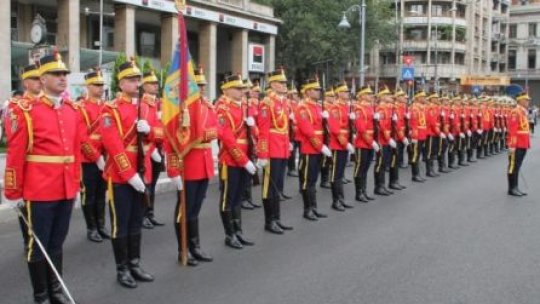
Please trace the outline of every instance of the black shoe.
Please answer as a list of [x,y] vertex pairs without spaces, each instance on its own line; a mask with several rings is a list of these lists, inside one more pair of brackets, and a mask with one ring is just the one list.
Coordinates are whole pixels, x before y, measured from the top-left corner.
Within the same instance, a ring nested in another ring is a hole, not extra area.
[[376,199],[375,198],[368,195],[366,190],[364,190],[363,193],[365,197],[365,199],[366,197],[368,201],[372,201]]
[[[190,248],[190,250],[189,250],[191,255],[195,260],[203,262],[212,262],[213,260],[213,258],[209,255],[202,251],[200,248],[196,247],[194,248]],[[188,261],[189,259],[189,254],[188,256]]]
[[280,220],[275,220],[275,222],[281,229],[285,231],[286,230],[293,230],[293,227],[288,225],[283,224]]
[[144,217],[143,220],[142,224],[142,228],[147,229],[153,229],[154,227],[154,226],[148,217]]
[[[195,259],[193,255],[188,251],[187,259],[186,264],[186,265],[191,267],[195,267],[199,265],[199,261],[196,259]],[[177,260],[179,264],[182,264],[182,254],[180,253],[178,253],[178,260]]]
[[422,178],[419,176],[413,176],[412,179],[413,182],[424,183],[426,180]]
[[340,199],[340,201],[341,205],[347,209],[351,209],[355,207],[354,206],[346,201],[342,199]]
[[389,185],[389,189],[396,190],[402,190],[403,188],[399,186],[395,183],[390,183]]
[[109,233],[106,229],[102,227],[103,228],[98,228],[98,232],[101,237],[105,240],[105,239],[109,239],[111,238]]
[[287,175],[291,177],[297,177],[299,176],[297,171],[295,170],[291,170],[293,171],[288,171]]
[[282,192],[281,191],[280,196],[282,199],[283,200],[288,200],[292,198],[291,196],[287,195]]
[[464,162],[462,162],[458,163],[459,166],[466,167],[470,165]]
[[140,267],[138,259],[134,259],[129,262],[129,268],[132,276],[135,280],[143,282],[150,282],[154,281],[154,276],[145,271]]
[[99,243],[103,241],[103,239],[97,230],[87,230],[87,237],[90,241]]
[[254,208],[255,207],[246,200],[245,200],[241,202],[241,208],[247,210],[253,210]]
[[513,188],[508,191],[508,195],[519,197],[523,196],[521,192],[520,192],[515,188]]
[[333,209],[340,212],[344,212],[345,210],[345,208],[341,205],[339,201],[334,201],[331,207]]
[[312,209],[307,209],[309,210],[304,210],[303,217],[311,221],[317,221],[318,219],[316,215],[314,213]]
[[117,280],[120,285],[124,287],[131,288],[136,288],[137,284],[130,271],[127,266],[128,265],[117,265]]
[[326,218],[328,217],[327,214],[321,213],[317,210],[318,209],[313,208],[313,214],[318,218]]
[[368,203],[369,201],[363,192],[361,192],[356,195],[355,200],[363,203]]
[[243,245],[240,242],[236,236],[236,234],[231,234],[233,235],[227,235],[225,239],[225,245],[235,249],[243,249]]
[[394,192],[389,190],[384,186],[382,186],[382,190],[388,194],[389,195],[393,195],[394,193]]
[[516,188],[517,192],[518,192],[523,196],[527,196],[527,193],[522,191],[518,188]]
[[386,196],[390,195],[386,190],[385,192],[383,188],[379,186],[375,188],[374,193],[375,195]]
[[352,181],[346,178],[343,178],[343,184],[348,184],[352,182]]
[[148,216],[149,221],[151,222],[153,226],[164,226],[165,224],[161,222],[157,221],[154,215],[150,215],[152,216]]
[[435,173],[434,171],[430,171],[425,175],[432,178],[435,178],[440,176],[440,175]]
[[275,222],[277,221],[271,221],[270,223],[266,224],[265,225],[265,230],[271,233],[276,234],[283,234],[284,232],[282,228]]
[[187,226],[188,230],[188,242],[189,240],[188,261],[191,255],[194,260],[205,262],[212,262],[213,258],[209,255],[202,251],[200,247],[200,243],[199,228],[198,219],[188,220]]
[[261,208],[262,206],[260,204],[256,203],[251,200],[248,200],[248,203],[254,208]]
[[326,181],[327,182],[321,182],[320,185],[321,188],[330,189],[331,187],[330,183]]
[[451,171],[443,167],[441,168],[439,168],[439,172],[442,173],[450,173]]

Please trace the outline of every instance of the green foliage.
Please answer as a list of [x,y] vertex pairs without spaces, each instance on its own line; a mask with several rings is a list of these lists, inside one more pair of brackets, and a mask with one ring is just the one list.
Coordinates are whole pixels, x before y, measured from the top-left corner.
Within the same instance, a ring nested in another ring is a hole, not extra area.
[[119,69],[120,65],[126,62],[127,58],[126,54],[122,53],[120,53],[116,59],[115,61],[114,68],[112,75],[111,83],[110,85],[111,97],[115,96],[116,94],[119,90],[117,76]]
[[149,59],[145,59],[142,66],[142,72],[143,74],[152,71],[150,70],[155,70],[152,65],[151,61]]
[[[282,65],[288,69],[288,74],[300,81],[314,74],[316,70],[324,70],[326,65],[314,65],[314,63],[331,59],[329,66],[331,76],[330,79],[339,77],[347,63],[357,63],[359,55],[360,33],[359,10],[351,11],[346,14],[351,25],[351,29],[341,29],[337,26],[342,18],[343,12],[353,5],[359,5],[361,1],[357,0],[343,0],[339,1],[331,0],[258,0],[259,3],[273,5],[276,17],[281,19],[284,23],[280,26],[276,44],[276,66]],[[367,0],[366,18],[366,55],[377,40],[382,45],[392,42],[395,37],[395,28],[393,22],[393,13],[390,0]]]

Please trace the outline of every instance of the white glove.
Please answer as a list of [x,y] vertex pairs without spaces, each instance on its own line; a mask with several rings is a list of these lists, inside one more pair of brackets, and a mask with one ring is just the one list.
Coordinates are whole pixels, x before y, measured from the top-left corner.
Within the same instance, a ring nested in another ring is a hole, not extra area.
[[323,145],[321,149],[321,153],[325,156],[327,157],[331,157],[332,156],[332,152],[331,151],[328,147],[327,145]]
[[462,132],[461,131],[459,135],[460,137],[460,138],[464,139],[465,138],[465,134]]
[[396,115],[395,112],[392,116],[392,121],[396,122],[398,119],[397,113]]
[[356,120],[356,116],[354,112],[351,112],[349,115],[349,119],[352,120]]
[[268,159],[258,159],[257,162],[256,166],[261,169],[262,169],[268,165]]
[[294,145],[291,143],[289,143],[289,151],[293,151],[294,149]]
[[483,130],[479,129],[478,128],[477,133],[478,135],[482,135],[483,134]]
[[251,175],[254,175],[256,172],[256,168],[252,161],[248,161],[244,167],[247,172]]
[[245,121],[248,127],[251,127],[255,126],[255,121],[253,117],[250,116],[246,118]]
[[10,200],[6,198],[2,203],[2,205],[4,205],[11,209],[20,208],[24,205],[24,203],[22,199],[20,199]]
[[380,148],[379,144],[375,141],[373,141],[372,146],[372,148],[376,151],[374,152],[378,152],[380,149]]
[[327,112],[326,110],[322,112],[322,118],[324,119],[328,119],[329,117],[329,115],[328,110]]
[[347,149],[351,155],[352,154],[355,153],[355,149],[353,145],[350,143],[347,144]]
[[158,149],[154,149],[151,155],[152,160],[153,160],[158,163],[161,163],[162,159],[161,155],[159,153]]
[[150,126],[146,120],[141,120],[137,121],[137,131],[141,133],[148,134],[150,131]]
[[481,117],[483,116],[483,113],[481,112],[477,115]]
[[390,144],[391,148],[396,148],[397,146],[397,144],[395,140],[391,138],[389,141],[389,146]]
[[408,111],[405,115],[406,118],[409,119],[410,119],[410,114]]
[[402,142],[405,146],[408,146],[410,143],[409,139],[406,137],[405,137]]
[[291,112],[289,115],[289,119],[293,121],[295,121],[295,118],[294,113]]
[[465,118],[465,114],[461,114],[461,118]]
[[497,133],[499,132],[499,129],[498,128],[494,128],[494,132]]
[[442,132],[439,134],[442,139],[446,139],[446,137],[447,137],[445,133]]
[[158,111],[156,114],[158,120],[161,120],[162,116],[162,111]]
[[182,191],[183,189],[183,181],[181,177],[182,176],[175,176],[177,177],[172,177],[171,179],[176,186],[176,187],[178,191]]
[[454,137],[452,134],[448,134],[448,138],[450,141],[454,141],[455,138]]
[[446,113],[445,112],[441,112],[440,116],[443,117],[447,116],[446,115]]
[[472,118],[475,116],[471,113],[470,116]]
[[379,120],[380,118],[380,114],[377,112],[373,114],[375,115],[373,116],[374,120]]
[[455,115],[453,113],[449,115],[450,120],[451,119],[454,119],[455,117]]
[[417,144],[418,142],[418,140],[416,139],[412,139],[411,142],[413,144]]
[[507,130],[506,126],[505,128],[504,126],[503,131],[506,132]]
[[467,136],[470,137],[472,136],[472,132],[469,130],[467,130]]
[[144,193],[146,188],[146,187],[143,181],[139,175],[140,174],[136,174],[128,180],[128,182],[137,192]]
[[96,162],[96,164],[99,170],[102,171],[104,170],[105,164],[104,157],[102,156],[100,156]]

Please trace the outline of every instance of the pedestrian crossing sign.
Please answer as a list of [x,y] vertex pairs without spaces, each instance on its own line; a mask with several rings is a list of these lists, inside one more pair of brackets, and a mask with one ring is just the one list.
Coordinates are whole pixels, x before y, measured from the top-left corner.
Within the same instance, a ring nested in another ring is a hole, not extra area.
[[402,70],[402,80],[414,80],[414,68],[407,67],[403,67]]

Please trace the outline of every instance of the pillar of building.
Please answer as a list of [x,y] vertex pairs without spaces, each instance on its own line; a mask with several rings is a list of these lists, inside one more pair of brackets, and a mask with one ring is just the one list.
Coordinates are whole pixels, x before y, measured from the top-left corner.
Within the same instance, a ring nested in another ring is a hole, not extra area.
[[242,29],[234,32],[233,34],[231,47],[233,51],[231,61],[232,73],[241,73],[243,77],[248,77],[248,29]]
[[35,17],[33,14],[31,4],[26,4],[18,3],[18,23],[17,25],[18,33],[17,37],[18,41],[26,42],[30,42],[30,34],[32,23]]
[[270,34],[267,38],[266,42],[265,59],[265,63],[266,71],[269,72],[275,70],[275,53],[276,49],[275,42],[275,36]]
[[88,48],[92,49],[93,47],[93,41],[88,41],[89,34],[88,23],[88,16],[83,15],[81,16],[80,25],[80,47],[83,48]]
[[135,7],[128,5],[116,5],[115,8],[115,17],[114,40],[114,50],[118,52],[122,52],[129,56],[136,56],[135,41]]
[[172,56],[178,42],[178,16],[171,14],[162,14],[161,21],[161,64],[163,68],[168,62],[171,62]]
[[[3,77],[0,77],[0,100],[4,101],[5,100],[10,97],[11,88],[11,51],[7,51],[2,57],[2,60],[0,60],[0,70],[4,72]],[[0,45],[7,46],[11,46],[11,26],[10,22],[11,18],[11,2],[7,0],[5,4],[0,7]]]
[[215,99],[217,94],[217,28],[217,24],[212,22],[201,22],[199,29],[199,53],[200,63],[204,68],[208,84],[207,89],[208,98],[211,100]]
[[71,71],[76,73],[80,71],[80,36],[79,32],[80,28],[80,0],[58,0],[58,15],[57,46],[62,53],[66,54],[64,60]]

